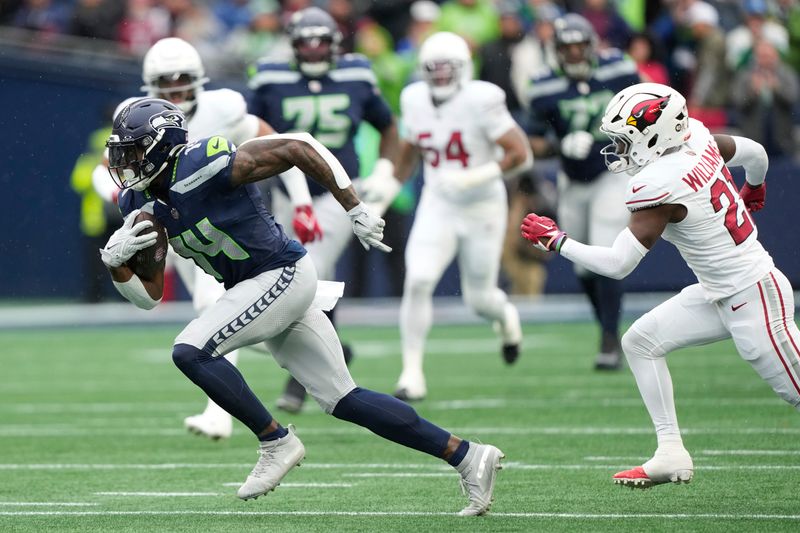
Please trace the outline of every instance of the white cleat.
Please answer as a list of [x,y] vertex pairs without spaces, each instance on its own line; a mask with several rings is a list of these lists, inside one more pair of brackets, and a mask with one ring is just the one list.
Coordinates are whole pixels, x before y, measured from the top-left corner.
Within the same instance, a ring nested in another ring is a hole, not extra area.
[[211,414],[207,411],[201,414],[187,417],[184,420],[185,427],[191,432],[195,434],[207,437],[213,440],[225,439],[231,437],[232,433],[232,416],[225,412]]
[[427,391],[425,379],[421,373],[412,377],[403,373],[400,378],[393,394],[394,397],[406,402],[421,401],[426,397]]
[[462,492],[469,497],[469,505],[459,512],[459,516],[477,516],[485,514],[489,511],[494,499],[493,494],[497,471],[502,468],[501,461],[505,456],[502,451],[492,445],[484,445],[471,442],[466,456],[457,469],[461,475],[461,484]]
[[659,484],[670,483],[689,483],[693,476],[693,463],[691,457],[681,444],[676,446],[662,446],[658,448],[654,456],[640,467],[618,473],[613,476],[614,483],[632,488],[640,488],[645,489]]
[[502,343],[502,355],[505,362],[509,365],[515,363],[519,356],[521,343],[523,337],[519,314],[515,306],[511,302],[506,302],[504,310],[504,318],[502,322],[496,320],[493,324],[494,331],[501,337]]
[[275,489],[286,475],[294,466],[298,466],[305,456],[305,449],[303,444],[295,435],[295,428],[292,424],[287,427],[288,433],[285,437],[276,440],[261,442],[258,452],[260,456],[258,461],[242,486],[238,489],[237,496],[243,500],[254,499]]

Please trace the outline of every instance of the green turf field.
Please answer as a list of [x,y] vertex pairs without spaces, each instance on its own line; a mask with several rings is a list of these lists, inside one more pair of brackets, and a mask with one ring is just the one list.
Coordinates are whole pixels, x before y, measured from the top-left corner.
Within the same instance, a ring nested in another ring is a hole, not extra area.
[[[598,374],[591,369],[597,332],[589,324],[528,326],[523,357],[514,368],[502,365],[490,327],[437,327],[432,332],[426,366],[430,396],[418,406],[421,414],[467,438],[493,443],[507,453],[506,468],[500,472],[491,515],[476,519],[453,516],[466,503],[458,488],[457,473],[440,461],[384,441],[356,427],[323,415],[315,404],[300,416],[276,416],[283,424],[294,423],[308,451],[304,466],[291,472],[277,491],[249,503],[238,500],[234,493],[256,461],[256,441],[239,422],[231,441],[213,442],[183,432],[182,417],[199,412],[205,400],[171,363],[170,346],[178,327],[51,330],[0,333],[2,380],[0,387],[0,531],[461,531],[800,531],[800,413],[779,401],[727,342],[672,354],[670,363],[686,445],[695,458],[695,478],[690,485],[659,486],[647,491],[633,491],[613,485],[609,479],[615,471],[641,464],[655,449],[655,437],[630,373]],[[343,335],[357,350],[352,372],[361,385],[390,393],[400,368],[398,330],[391,328],[344,328]],[[283,383],[284,374],[269,357],[248,351],[239,362],[252,387],[270,407]]]

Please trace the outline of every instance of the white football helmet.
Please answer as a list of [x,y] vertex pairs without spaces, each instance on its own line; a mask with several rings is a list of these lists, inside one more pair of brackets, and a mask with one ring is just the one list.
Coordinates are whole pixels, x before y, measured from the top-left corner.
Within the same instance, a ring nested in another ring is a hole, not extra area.
[[196,95],[209,80],[205,75],[205,71],[200,57],[196,49],[190,43],[178,38],[164,38],[155,43],[144,56],[142,76],[144,83],[141,90],[146,91],[149,96],[168,100],[175,104],[189,117],[194,111],[196,106]]
[[632,175],[662,155],[668,150],[684,144],[690,137],[688,112],[685,98],[675,90],[665,85],[654,83],[640,83],[629,87],[616,94],[607,105],[599,130],[609,136],[612,142],[601,150],[609,170],[616,173],[624,171]]
[[439,32],[433,34],[425,40],[420,49],[419,56],[419,64],[422,78],[428,83],[434,100],[440,102],[447,100],[458,92],[462,86],[472,78],[472,64],[470,51],[466,41],[456,34],[449,32]]

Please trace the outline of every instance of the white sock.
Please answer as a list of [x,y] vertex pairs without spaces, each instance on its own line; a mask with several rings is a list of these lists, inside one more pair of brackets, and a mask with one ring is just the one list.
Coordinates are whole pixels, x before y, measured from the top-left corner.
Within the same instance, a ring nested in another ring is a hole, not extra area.
[[403,375],[418,376],[423,374],[423,361],[426,338],[431,327],[433,311],[432,288],[426,283],[408,283],[405,287],[400,310],[400,329],[402,350],[403,370],[401,380]]
[[682,443],[674,402],[672,380],[664,357],[653,357],[653,347],[649,346],[646,340],[633,331],[628,331],[624,338],[623,346],[629,366],[636,380],[638,388],[655,427],[659,445],[666,444]]

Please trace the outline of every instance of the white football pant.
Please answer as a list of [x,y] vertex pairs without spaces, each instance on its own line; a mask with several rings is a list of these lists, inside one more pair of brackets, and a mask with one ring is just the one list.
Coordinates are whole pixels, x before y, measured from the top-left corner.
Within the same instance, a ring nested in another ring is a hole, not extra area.
[[428,186],[423,189],[405,252],[406,275],[400,313],[400,328],[404,368],[397,386],[413,388],[423,379],[423,358],[426,338],[432,324],[433,304],[433,293],[447,267],[457,256],[463,297],[466,304],[482,317],[491,321],[504,321],[507,295],[497,287],[501,255],[507,220],[507,200],[504,186],[499,182],[494,194],[481,202],[458,204],[445,200]]
[[333,326],[320,308],[310,307],[317,291],[317,274],[312,260],[306,255],[293,265],[268,271],[243,281],[226,291],[218,301],[186,326],[175,340],[175,344],[189,344],[216,356],[223,355],[239,348],[264,342],[280,366],[289,371],[309,392],[327,413],[332,412],[339,400],[356,387],[345,364],[341,345]]
[[791,285],[779,269],[774,269],[756,284],[734,295],[715,302],[708,302],[699,284],[692,285],[637,320],[622,338],[622,346],[642,397],[655,426],[659,441],[679,439],[680,434],[676,417],[671,379],[664,355],[682,347],[702,345],[731,337],[739,353],[781,398],[800,410],[800,334],[794,320],[794,299]]

